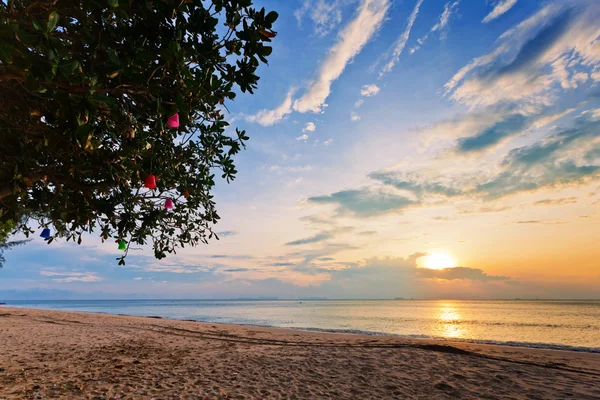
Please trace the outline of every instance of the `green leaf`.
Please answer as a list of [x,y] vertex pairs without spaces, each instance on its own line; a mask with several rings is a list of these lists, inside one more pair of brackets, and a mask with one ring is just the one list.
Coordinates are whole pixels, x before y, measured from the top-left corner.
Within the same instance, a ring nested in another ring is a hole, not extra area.
[[107,52],[108,57],[110,61],[114,64],[118,66],[120,66],[120,61],[118,57],[117,53],[115,49],[108,49]]
[[60,68],[65,71],[71,73],[75,71],[79,65],[79,62],[75,60],[72,60],[72,61],[62,64],[61,64]]
[[117,8],[119,5],[119,1],[117,0],[109,0],[108,3],[111,8]]
[[53,31],[57,24],[59,19],[59,16],[55,9],[50,14],[48,18],[47,27],[46,31],[49,33]]
[[12,64],[13,60],[12,54],[14,49],[13,45],[9,43],[3,41],[1,42],[0,43],[0,60],[8,64]]
[[37,31],[41,31],[42,29],[40,24],[35,20],[32,22],[34,27]]
[[270,11],[265,18],[266,21],[272,24],[273,23],[278,19],[278,13],[274,11]]

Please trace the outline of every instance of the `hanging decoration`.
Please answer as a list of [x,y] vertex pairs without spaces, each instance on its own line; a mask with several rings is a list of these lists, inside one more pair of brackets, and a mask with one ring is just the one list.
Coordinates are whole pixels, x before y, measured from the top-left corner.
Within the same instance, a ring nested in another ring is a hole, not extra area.
[[180,123],[179,122],[179,117],[178,113],[175,113],[175,114],[169,117],[167,121],[167,124],[169,127],[174,129],[179,127]]
[[156,178],[153,174],[149,174],[146,178],[144,183],[144,187],[151,189],[155,189],[157,187],[156,184]]
[[44,228],[39,236],[45,239],[49,239],[51,236],[51,232],[49,228]]
[[187,188],[184,193],[184,197],[187,199],[189,199],[190,195],[189,191],[188,190]]
[[127,248],[127,244],[125,240],[120,240],[118,245],[118,249],[121,250],[126,250]]
[[164,206],[167,209],[172,209],[174,205],[172,199],[168,198],[169,199],[166,199]]

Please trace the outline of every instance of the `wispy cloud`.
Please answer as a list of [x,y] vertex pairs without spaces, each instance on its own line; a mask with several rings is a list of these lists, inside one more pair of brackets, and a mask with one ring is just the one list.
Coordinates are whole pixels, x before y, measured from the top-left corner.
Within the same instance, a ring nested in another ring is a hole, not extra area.
[[487,23],[499,17],[509,11],[517,2],[517,0],[498,0],[494,6],[491,12],[483,18],[482,23]]
[[361,119],[360,115],[357,114],[353,111],[351,111],[350,116],[351,121],[359,121]]
[[575,197],[564,197],[566,198],[548,199],[540,200],[533,203],[533,205],[551,206],[556,205],[572,204],[577,203],[577,198]]
[[398,62],[401,55],[404,49],[409,38],[412,27],[418,15],[420,7],[424,0],[418,0],[408,20],[406,27],[404,31],[396,41],[393,46],[393,50],[389,58],[389,59],[380,72],[379,77],[380,79],[387,73],[389,73]]
[[283,120],[286,116],[292,112],[292,108],[293,96],[296,90],[295,88],[291,88],[288,92],[284,101],[276,108],[272,110],[264,109],[258,112],[257,114],[249,116],[245,116],[247,121],[257,123],[264,126],[271,126]]
[[61,283],[84,282],[97,282],[103,280],[94,273],[90,272],[86,272],[68,271],[62,272],[50,270],[43,270],[39,272],[43,276],[53,277],[52,280],[54,282]]
[[306,142],[309,138],[310,137],[306,134],[302,134],[302,135],[296,138],[296,140],[301,141],[302,141]]
[[331,85],[342,73],[348,64],[362,49],[379,29],[386,15],[390,5],[389,0],[364,0],[359,7],[356,17],[340,32],[337,43],[332,47],[320,68],[315,81],[311,83],[304,95],[294,102],[293,109],[302,113],[309,112],[322,113],[325,102],[331,91]]
[[425,42],[432,33],[439,32],[440,34],[440,39],[444,40],[447,36],[449,23],[453,15],[458,11],[458,7],[460,0],[452,2],[449,2],[444,5],[444,9],[442,13],[439,17],[438,22],[422,37],[417,39],[417,44],[410,48],[409,52],[412,54],[416,52]]
[[299,26],[302,26],[302,19],[306,14],[310,18],[314,26],[314,34],[321,37],[325,36],[339,25],[342,21],[342,7],[350,1],[338,0],[304,0],[302,7],[294,11],[294,15],[298,22]]

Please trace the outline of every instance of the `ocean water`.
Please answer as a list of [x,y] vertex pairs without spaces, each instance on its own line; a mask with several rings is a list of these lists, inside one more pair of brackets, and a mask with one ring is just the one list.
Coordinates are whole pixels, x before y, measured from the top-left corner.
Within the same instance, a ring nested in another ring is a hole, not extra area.
[[417,300],[275,300],[254,301],[234,300],[76,300],[54,301],[41,300],[37,301],[5,301],[7,306],[145,316],[158,316],[175,319],[189,319],[214,323],[227,323],[326,331],[393,335],[416,338],[431,338],[496,344],[596,352],[600,352],[600,300],[577,301],[539,300],[535,301]]

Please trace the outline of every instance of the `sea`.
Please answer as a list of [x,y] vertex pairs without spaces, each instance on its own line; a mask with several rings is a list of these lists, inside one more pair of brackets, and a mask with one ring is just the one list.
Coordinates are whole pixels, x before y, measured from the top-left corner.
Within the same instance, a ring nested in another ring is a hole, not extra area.
[[429,338],[445,340],[600,353],[600,300],[61,300],[5,300],[5,306],[140,316],[158,316],[171,319],[192,320],[214,323],[226,323],[308,330],[376,335],[389,335],[412,338]]

